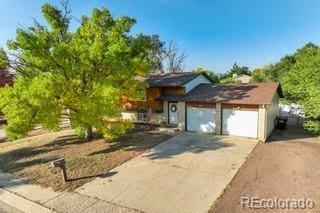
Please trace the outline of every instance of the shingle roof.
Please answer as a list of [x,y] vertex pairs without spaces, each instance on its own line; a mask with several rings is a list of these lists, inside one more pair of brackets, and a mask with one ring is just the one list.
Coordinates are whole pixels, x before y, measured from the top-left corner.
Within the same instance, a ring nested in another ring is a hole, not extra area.
[[238,84],[201,84],[195,88],[185,95],[184,101],[205,102],[220,103],[243,104],[272,104],[272,99],[275,93],[278,92],[279,96],[283,98],[281,87],[279,83],[271,82],[267,82],[265,83],[260,83]]
[[200,72],[180,72],[178,73],[167,73],[157,74],[153,74],[148,77],[147,81],[150,87],[170,87],[168,86],[177,87],[182,86],[191,80],[200,75],[204,73]]

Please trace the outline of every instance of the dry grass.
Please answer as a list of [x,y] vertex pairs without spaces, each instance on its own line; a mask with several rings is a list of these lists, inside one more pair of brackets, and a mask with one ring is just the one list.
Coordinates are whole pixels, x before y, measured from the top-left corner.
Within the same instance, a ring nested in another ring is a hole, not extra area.
[[[115,140],[111,141],[107,141],[103,139],[97,139],[89,141],[76,137],[72,130],[64,130],[57,133],[49,133],[42,135],[31,137],[16,141],[0,143],[0,167],[2,171],[12,173],[25,178],[31,182],[46,187],[51,187],[55,190],[66,190],[70,191],[93,179],[95,177],[104,174],[111,169],[140,154],[150,148],[171,137],[171,136],[156,132],[147,131],[130,133]],[[59,158],[65,158],[69,181],[64,186],[62,183],[59,169],[49,167],[49,162]]]

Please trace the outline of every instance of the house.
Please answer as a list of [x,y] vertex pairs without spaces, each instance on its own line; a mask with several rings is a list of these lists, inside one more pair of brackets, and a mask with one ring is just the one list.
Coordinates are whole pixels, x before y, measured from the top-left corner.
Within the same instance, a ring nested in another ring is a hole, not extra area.
[[239,74],[233,74],[232,78],[237,82],[246,83],[250,83],[250,80],[253,78],[249,75],[243,74],[237,75]]
[[260,140],[265,141],[275,126],[275,119],[278,113],[279,98],[283,97],[282,89],[279,83],[269,82],[265,83],[231,84],[214,84],[210,81],[205,73],[197,73],[187,72],[185,73],[174,73],[156,74],[152,75],[147,79],[149,86],[147,89],[146,99],[138,101],[127,101],[124,105],[126,110],[123,114],[123,118],[143,122],[147,121],[148,117],[148,109],[152,109],[151,123],[159,123],[176,126],[181,130],[213,133],[217,134],[232,135],[256,138]]

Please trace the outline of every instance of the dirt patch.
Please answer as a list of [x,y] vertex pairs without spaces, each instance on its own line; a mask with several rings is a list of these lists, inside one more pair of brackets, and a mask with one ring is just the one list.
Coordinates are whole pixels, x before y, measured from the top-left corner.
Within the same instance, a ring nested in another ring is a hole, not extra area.
[[[285,132],[276,130],[270,138],[269,143],[259,143],[249,157],[246,163],[239,171],[221,198],[212,208],[209,212],[248,212],[248,208],[245,209],[240,206],[240,201],[241,197],[245,197],[274,198],[289,198],[293,199],[308,198],[313,200],[315,207],[313,212],[319,211],[320,207],[320,142],[319,138],[306,134],[301,130],[291,128]],[[256,209],[250,211],[259,212],[275,212],[275,209]],[[280,209],[276,212],[288,212],[293,210],[284,209]]]
[[[57,133],[48,133],[11,142],[0,143],[0,167],[2,171],[12,173],[25,178],[31,182],[46,187],[51,187],[55,190],[72,190],[91,180],[95,177],[104,174],[111,169],[120,165],[126,161],[138,155],[156,145],[172,137],[172,135],[168,135],[155,131],[132,132],[116,139],[107,141],[103,139],[97,139],[90,141],[85,140],[75,136],[72,130],[64,130]],[[63,185],[60,176],[60,171],[55,168],[50,168],[49,163],[57,158],[65,158],[68,176],[68,178],[72,180]]]

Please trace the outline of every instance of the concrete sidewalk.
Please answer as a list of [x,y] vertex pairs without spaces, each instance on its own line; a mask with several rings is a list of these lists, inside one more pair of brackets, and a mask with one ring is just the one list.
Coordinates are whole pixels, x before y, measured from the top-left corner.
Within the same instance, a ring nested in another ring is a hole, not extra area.
[[21,211],[25,212],[50,213],[48,212],[75,213],[104,212],[127,213],[137,213],[139,211],[121,206],[84,195],[81,195],[77,193],[63,192],[55,192],[49,188],[42,188],[39,186],[31,184],[27,184],[24,180],[13,175],[6,173],[0,172],[0,201],[12,206]]

